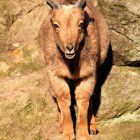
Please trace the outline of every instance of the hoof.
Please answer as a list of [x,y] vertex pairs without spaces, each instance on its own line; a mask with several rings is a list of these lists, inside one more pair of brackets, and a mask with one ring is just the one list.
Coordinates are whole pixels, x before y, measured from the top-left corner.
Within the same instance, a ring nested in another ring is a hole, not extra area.
[[90,136],[88,135],[79,135],[78,138],[78,140],[90,140]]
[[76,140],[75,135],[73,134],[64,134],[63,139],[64,140]]
[[59,127],[59,133],[62,134],[63,132],[63,128]]
[[91,124],[93,125],[90,125],[90,134],[95,135],[99,132],[98,131],[95,124]]

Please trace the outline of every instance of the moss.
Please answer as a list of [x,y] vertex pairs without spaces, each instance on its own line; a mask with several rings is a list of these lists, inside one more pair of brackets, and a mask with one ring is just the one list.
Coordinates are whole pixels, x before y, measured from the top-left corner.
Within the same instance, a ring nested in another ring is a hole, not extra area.
[[25,62],[21,62],[13,65],[15,66],[11,67],[11,69],[9,69],[9,76],[10,74],[10,73],[14,75],[14,74],[18,73],[22,74],[26,74],[31,73],[31,72],[41,70],[39,69],[43,68],[43,66],[40,60],[38,59],[34,60],[28,60],[27,64],[26,62],[24,63]]
[[0,78],[2,79],[9,76],[9,74],[4,72],[0,72]]
[[[10,138],[10,140],[23,140],[27,139],[40,140],[42,139],[42,132],[41,127],[42,125],[46,125],[48,121],[48,112],[46,111],[46,106],[45,95],[42,90],[41,90],[37,88],[29,92],[29,97],[27,101],[23,101],[26,100],[23,98],[22,100],[18,98],[15,98],[16,101],[14,102],[8,103],[8,101],[4,102],[0,106],[0,140],[6,140]],[[9,122],[7,118],[8,116],[11,120]],[[4,120],[4,123],[1,123],[2,120]],[[50,107],[48,106],[47,106],[48,109]],[[35,92],[35,90],[37,91],[39,92]]]
[[129,122],[136,121],[134,122],[139,121],[140,118],[139,115],[137,115],[133,113],[129,113],[122,115],[123,116],[116,118],[114,118],[108,122],[112,123],[116,123],[124,121],[131,121]]
[[0,63],[4,63],[9,67],[7,71],[2,71],[4,70],[0,69],[0,78],[3,78],[11,76],[19,75],[23,74],[23,75],[31,73],[35,71],[37,71],[43,68],[44,66],[44,65],[40,59],[38,58],[33,58],[32,59],[31,54],[34,52],[26,51],[27,52],[24,56],[24,60],[17,63],[16,63],[13,61],[9,59],[11,58],[7,57],[0,57]]
[[43,116],[44,116],[43,114],[45,113],[43,113],[46,107],[46,105],[44,97],[39,97],[40,93],[32,93],[31,97],[29,98],[28,102],[27,102],[25,107],[20,109],[20,110],[14,112],[16,113],[14,119],[15,117],[16,122],[19,122],[23,130],[27,130],[30,131],[34,129],[34,128],[42,123],[43,120],[44,122]]
[[36,134],[35,134],[33,139],[36,140],[42,140],[42,132],[40,131]]
[[2,128],[0,128],[0,135],[9,135],[11,131],[11,126],[5,126]]
[[8,71],[6,72],[0,71],[0,77],[1,79],[11,76],[20,75],[18,74],[22,75],[20,74],[26,74],[36,71],[41,70],[39,69],[43,68],[43,66],[40,60],[37,59],[37,60],[32,61],[26,64],[27,63],[21,63],[23,62],[15,64],[14,63],[10,64],[10,67]]

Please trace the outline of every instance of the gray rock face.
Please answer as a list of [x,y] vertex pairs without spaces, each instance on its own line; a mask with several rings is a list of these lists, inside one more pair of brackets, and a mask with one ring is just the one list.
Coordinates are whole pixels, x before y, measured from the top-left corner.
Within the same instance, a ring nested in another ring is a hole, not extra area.
[[139,109],[140,105],[140,68],[133,68],[121,66],[122,67],[113,66],[111,71],[105,82],[102,87],[101,96],[101,104],[99,109],[98,116],[101,119],[106,119],[117,118],[123,115],[124,114],[130,113],[132,114],[136,112]]
[[136,0],[126,0],[128,1],[121,0],[117,1],[111,0],[98,0],[99,7],[100,7],[102,12],[106,18],[109,26],[111,30],[111,41],[113,53],[113,63],[116,65],[129,65],[138,66],[140,63],[140,5],[140,1]]
[[[99,125],[98,124],[98,129],[100,133],[96,136],[94,137],[98,140],[124,140],[122,139],[133,140],[131,139],[139,140],[140,136],[140,79],[140,68],[135,68],[124,66],[113,66],[107,78],[103,84],[101,88],[101,91],[97,90],[96,90],[93,102],[93,108],[96,108],[96,102],[99,102],[99,107],[96,115]],[[100,97],[96,95],[101,94]]]

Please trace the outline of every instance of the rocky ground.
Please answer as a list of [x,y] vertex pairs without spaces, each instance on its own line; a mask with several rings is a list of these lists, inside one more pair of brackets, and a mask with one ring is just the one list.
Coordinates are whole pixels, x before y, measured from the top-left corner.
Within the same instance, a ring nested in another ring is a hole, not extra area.
[[[57,108],[47,89],[45,74],[45,69],[37,47],[37,36],[38,30],[42,22],[48,13],[48,9],[45,4],[44,0],[26,0],[22,1],[16,0],[13,1],[9,0],[1,0],[0,3],[0,140],[61,140],[62,136],[58,133],[57,114]],[[100,140],[140,140],[140,28],[140,4],[138,0],[126,0],[128,1],[121,0],[117,1],[111,0],[95,0],[94,3],[100,10],[106,18],[111,32],[112,54],[110,52],[109,60],[106,65],[100,68],[100,71],[96,91],[93,97],[94,105],[94,109],[98,122],[98,129],[99,133],[95,136],[91,136],[91,139]],[[111,62],[114,65],[111,67]]]
[[[57,114],[57,110],[55,104],[50,95],[47,89],[45,76],[45,70],[40,70],[40,71],[25,75],[20,76],[16,76],[0,80],[0,139],[3,140],[59,140],[63,137],[58,133]],[[140,99],[139,95],[140,89],[139,90],[140,84],[140,69],[136,70],[136,71],[130,68],[118,67],[114,66],[111,71],[111,72],[102,88],[101,102],[99,111],[97,116],[99,133],[91,138],[99,140],[139,140],[140,136],[139,129],[140,131],[140,112],[139,107],[140,103]],[[118,81],[116,85],[116,80]],[[135,81],[137,83],[135,86]]]

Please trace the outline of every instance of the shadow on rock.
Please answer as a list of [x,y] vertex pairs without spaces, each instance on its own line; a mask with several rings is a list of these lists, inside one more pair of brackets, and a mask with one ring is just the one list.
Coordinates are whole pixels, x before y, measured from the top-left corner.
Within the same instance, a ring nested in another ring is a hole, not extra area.
[[[90,127],[90,122],[93,114],[96,117],[97,114],[100,106],[101,100],[101,90],[102,86],[107,78],[107,77],[109,74],[112,67],[113,61],[112,48],[110,43],[109,51],[108,49],[108,55],[105,61],[98,69],[97,78],[97,82],[95,88],[94,93],[90,100],[89,113],[89,124],[88,124]],[[97,132],[95,133],[98,133],[98,129]]]

